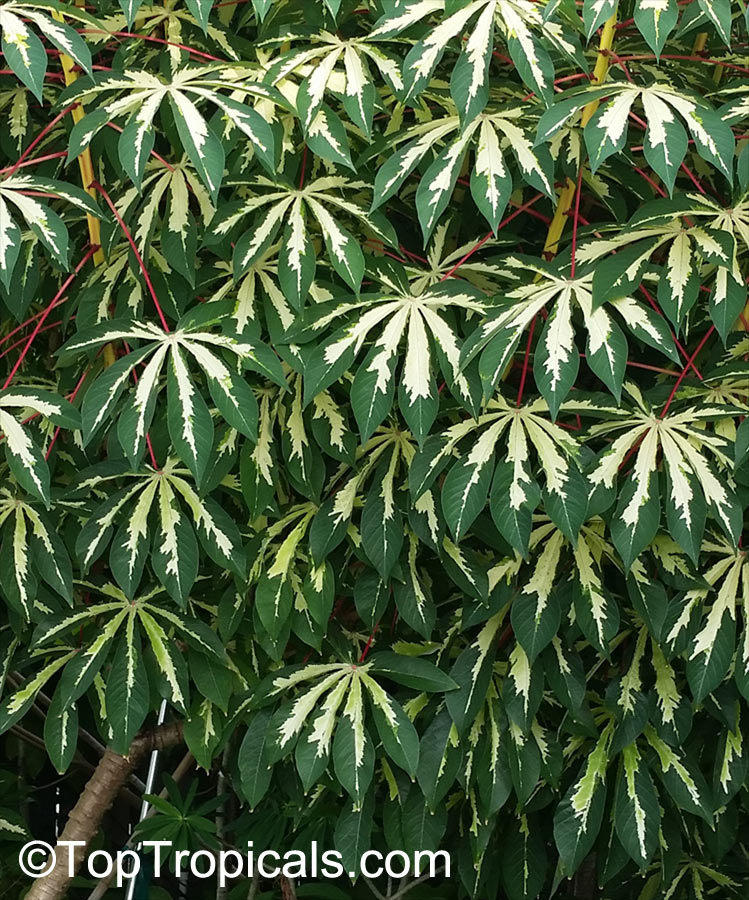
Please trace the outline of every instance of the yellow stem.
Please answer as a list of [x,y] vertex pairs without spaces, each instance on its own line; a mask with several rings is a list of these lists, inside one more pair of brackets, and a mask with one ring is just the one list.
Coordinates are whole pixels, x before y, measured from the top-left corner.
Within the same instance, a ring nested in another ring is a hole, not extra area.
[[693,47],[693,52],[694,54],[702,52],[705,48],[708,35],[705,31],[697,35],[694,42]]
[[571,206],[575,191],[576,185],[571,179],[567,178],[566,185],[561,189],[557,199],[557,203],[552,221],[549,225],[543,251],[544,255],[548,253],[556,253],[564,228],[567,218],[567,214]]
[[[696,36],[693,46],[693,54],[700,53],[705,50],[708,33],[703,31]],[[716,84],[719,84],[723,76],[723,67],[716,65],[713,72],[713,79]]]
[[[97,192],[90,186],[95,179],[93,164],[90,151],[88,147],[79,155],[78,160],[83,187],[91,197],[95,197]],[[72,58],[65,54],[61,54],[60,59],[67,87],[77,80],[78,74],[75,70],[75,64]],[[92,245],[100,247],[100,223],[98,219],[87,213],[90,240]],[[81,121],[84,115],[83,107],[79,104],[72,111],[73,120],[76,124]],[[95,264],[99,264],[104,261],[104,256],[100,248],[94,255]],[[53,17],[61,21],[63,17],[57,10],[52,10]]]
[[[568,178],[566,183],[559,193],[554,215],[548,229],[547,235],[543,250],[544,254],[556,253],[575,193],[576,187],[575,183]],[[603,83],[608,71],[610,62],[607,52],[612,48],[617,16],[616,11],[604,24],[601,32],[598,54],[591,81],[592,85]],[[599,105],[599,100],[594,100],[583,108],[581,119],[582,128],[588,123],[596,111]]]
[[[91,186],[95,179],[95,173],[90,148],[87,147],[78,157],[78,161],[83,189],[94,199],[97,191]],[[94,265],[101,265],[106,261],[101,246],[100,220],[87,212],[87,220],[90,244],[97,248],[93,256]],[[60,54],[60,60],[64,75],[66,87],[72,84],[78,79],[74,60],[66,54]],[[115,361],[114,347],[108,343],[103,350],[104,365],[108,367]],[[84,115],[83,105],[79,104],[71,112],[74,123],[80,122]],[[52,16],[59,21],[63,22],[63,16],[58,10],[52,10]],[[84,6],[84,0],[75,0],[75,5]]]
[[[617,16],[616,10],[613,15],[604,23],[599,42],[599,50],[591,82],[593,84],[600,84],[605,80],[610,64],[608,52],[612,49]],[[580,122],[583,127],[589,122],[599,105],[599,100],[594,100],[584,108]]]

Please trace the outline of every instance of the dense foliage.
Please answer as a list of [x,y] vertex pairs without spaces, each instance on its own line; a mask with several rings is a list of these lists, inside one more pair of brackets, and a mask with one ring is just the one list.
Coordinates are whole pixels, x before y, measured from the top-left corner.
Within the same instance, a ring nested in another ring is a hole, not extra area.
[[[350,862],[365,848],[449,849],[455,865],[449,882],[413,886],[412,896],[527,899],[548,896],[656,899],[746,896],[749,883],[746,722],[749,716],[749,563],[741,543],[749,494],[747,263],[749,251],[749,47],[744,0],[307,0],[90,1],[84,7],[47,0],[3,0],[0,155],[0,429],[4,451],[0,489],[1,879],[15,898],[27,889],[13,856],[28,830],[49,840],[51,797],[41,786],[63,772],[67,812],[106,745],[122,755],[167,701],[166,721],[180,723],[196,766],[184,765],[138,833],[197,847],[338,847]],[[297,886],[300,897],[397,897],[413,885],[344,881]],[[132,823],[138,812],[122,794],[114,812]],[[160,765],[173,771],[185,747],[165,752]],[[216,886],[195,880],[189,896],[212,896]],[[260,885],[292,897],[294,883]],[[87,897],[93,884],[82,879],[71,895]],[[119,847],[114,829],[97,845]]]

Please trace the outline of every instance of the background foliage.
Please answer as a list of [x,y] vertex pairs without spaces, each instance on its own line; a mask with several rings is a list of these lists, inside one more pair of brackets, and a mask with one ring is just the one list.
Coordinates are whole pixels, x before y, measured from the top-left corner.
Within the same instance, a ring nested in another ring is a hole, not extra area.
[[[185,748],[166,754],[165,792],[141,832],[193,846],[338,847],[348,862],[369,846],[450,849],[455,873],[443,886],[414,886],[412,897],[531,897],[686,898],[745,896],[749,884],[746,721],[749,696],[749,567],[743,547],[749,449],[746,288],[749,241],[749,64],[744,0],[468,0],[263,0],[59,3],[49,0],[0,2],[4,70],[0,71],[0,263],[3,467],[0,491],[3,775],[0,779],[3,882],[15,897],[26,891],[12,857],[27,829],[44,838],[72,806],[105,745],[122,754],[168,700],[167,720],[184,722]],[[413,885],[359,882],[297,887],[300,897],[397,897]],[[118,848],[135,813],[132,778],[98,844]],[[195,881],[190,895],[216,889]],[[90,896],[84,879],[71,895]]]

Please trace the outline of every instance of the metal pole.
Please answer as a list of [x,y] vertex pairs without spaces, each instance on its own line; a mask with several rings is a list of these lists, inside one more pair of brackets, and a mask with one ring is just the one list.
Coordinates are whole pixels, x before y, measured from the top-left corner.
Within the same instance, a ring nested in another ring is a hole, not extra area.
[[[159,754],[159,750],[155,749],[151,751],[143,799],[142,801],[138,824],[144,820],[148,812],[150,804],[145,795],[152,794],[156,774]],[[128,880],[126,892],[125,896],[125,900],[133,900],[137,877]],[[159,710],[157,724],[159,725],[163,724],[166,714],[167,706],[167,701],[163,699]],[[136,847],[136,851],[140,850],[141,846],[139,842]]]

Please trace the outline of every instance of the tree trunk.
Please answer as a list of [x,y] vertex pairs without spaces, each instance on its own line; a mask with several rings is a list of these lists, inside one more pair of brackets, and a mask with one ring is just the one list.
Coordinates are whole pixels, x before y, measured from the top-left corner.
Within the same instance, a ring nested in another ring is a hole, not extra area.
[[64,829],[55,848],[56,864],[49,874],[36,880],[26,896],[26,900],[61,900],[65,895],[72,879],[69,870],[69,848],[60,845],[60,841],[83,841],[84,845],[74,848],[73,874],[77,872],[85,856],[86,848],[98,830],[104,815],[114,801],[131,772],[138,764],[145,754],[155,749],[164,749],[174,746],[182,740],[182,722],[164,725],[135,737],[126,757],[107,749],[101,758],[92,776],[71,811]]

